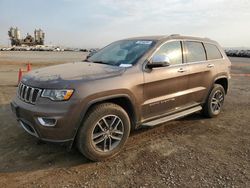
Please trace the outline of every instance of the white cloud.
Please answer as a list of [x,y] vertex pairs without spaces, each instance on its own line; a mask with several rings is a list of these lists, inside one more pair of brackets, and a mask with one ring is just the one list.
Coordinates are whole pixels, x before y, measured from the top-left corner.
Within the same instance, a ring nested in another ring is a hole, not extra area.
[[[16,25],[26,32],[38,25],[46,31],[46,41],[67,46],[100,47],[108,43],[118,39],[134,36],[178,33],[182,34],[198,36],[205,36],[216,40],[225,46],[250,46],[250,0],[91,0],[64,0],[52,1],[46,0],[47,10],[36,13],[32,6],[35,2],[31,0],[22,2],[17,0],[7,1],[0,0],[0,24],[0,43],[7,43],[7,36],[6,32],[10,26]],[[59,6],[55,10],[54,5],[60,2]],[[28,9],[32,11],[20,12],[24,9]],[[12,11],[10,15],[8,11]]]
[[116,0],[98,0],[103,6],[112,11],[121,13],[117,16],[113,16],[112,14],[107,15],[110,22],[102,29],[111,32],[103,33],[102,36],[112,38],[119,38],[129,36],[138,35],[179,33],[193,35],[206,36],[220,41],[224,46],[239,45],[246,45],[250,46],[250,40],[248,34],[250,31],[250,26],[247,25],[250,19],[250,0],[167,0],[122,0],[124,1]]

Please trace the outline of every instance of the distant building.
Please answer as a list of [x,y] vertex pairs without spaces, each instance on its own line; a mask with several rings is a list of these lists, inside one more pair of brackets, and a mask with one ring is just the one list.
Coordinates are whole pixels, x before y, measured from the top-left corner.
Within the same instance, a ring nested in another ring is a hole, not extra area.
[[45,33],[40,29],[35,29],[34,33],[34,37],[27,33],[26,37],[23,39],[21,39],[21,35],[20,30],[16,27],[17,28],[11,27],[9,31],[8,32],[9,38],[10,36],[11,45],[14,46],[18,46],[25,45],[29,46],[40,45],[44,45]]

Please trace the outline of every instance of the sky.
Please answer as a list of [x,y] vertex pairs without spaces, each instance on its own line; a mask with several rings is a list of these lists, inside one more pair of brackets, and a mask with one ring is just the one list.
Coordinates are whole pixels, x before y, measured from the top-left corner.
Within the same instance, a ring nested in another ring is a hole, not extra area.
[[216,40],[224,47],[250,47],[250,0],[0,0],[0,45],[9,45],[7,31],[12,26],[17,26],[21,31],[23,37],[28,33],[33,34],[35,28],[40,28],[44,30],[46,34],[45,39],[45,44],[50,44],[71,47],[91,48],[104,46],[113,41],[129,37],[151,35],[161,35],[176,34],[206,37]]

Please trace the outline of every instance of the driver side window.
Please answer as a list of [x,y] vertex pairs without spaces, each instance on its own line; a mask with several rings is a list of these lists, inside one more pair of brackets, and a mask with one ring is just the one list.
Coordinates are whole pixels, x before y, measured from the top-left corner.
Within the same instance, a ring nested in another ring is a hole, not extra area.
[[171,65],[178,64],[182,64],[182,51],[181,42],[179,41],[172,41],[174,42],[169,42],[165,44],[162,46],[161,47],[155,54],[156,55],[163,55],[168,56]]

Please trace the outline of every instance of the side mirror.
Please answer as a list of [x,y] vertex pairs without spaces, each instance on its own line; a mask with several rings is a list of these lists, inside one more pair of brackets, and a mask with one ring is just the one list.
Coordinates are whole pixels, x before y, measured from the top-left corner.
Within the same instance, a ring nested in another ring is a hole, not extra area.
[[154,55],[152,59],[151,63],[147,64],[147,67],[151,69],[154,68],[161,67],[165,67],[170,65],[170,60],[168,56],[164,55]]

